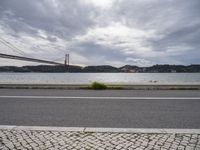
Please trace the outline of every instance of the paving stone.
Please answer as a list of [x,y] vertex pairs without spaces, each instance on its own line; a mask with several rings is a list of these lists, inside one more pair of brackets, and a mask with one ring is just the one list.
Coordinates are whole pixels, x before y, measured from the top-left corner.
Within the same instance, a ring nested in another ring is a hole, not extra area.
[[164,134],[166,133],[158,134],[146,134],[124,133],[103,133],[77,132],[49,131],[17,130],[0,130],[0,149],[4,150],[13,149],[34,149],[32,150],[48,149],[52,150],[55,149],[62,150],[66,149],[71,150],[69,149],[76,150],[114,150],[112,149],[121,150],[161,150],[168,150],[166,149],[175,150],[179,149],[190,150],[200,150],[200,135],[196,134]]

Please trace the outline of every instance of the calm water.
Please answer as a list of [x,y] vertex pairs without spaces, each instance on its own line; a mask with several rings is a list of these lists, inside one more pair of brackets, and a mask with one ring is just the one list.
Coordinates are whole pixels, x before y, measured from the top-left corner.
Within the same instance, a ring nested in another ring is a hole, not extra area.
[[200,83],[200,73],[0,73],[0,83],[23,83],[44,84],[85,84],[90,83],[96,81],[107,83],[114,83],[129,84],[148,83],[152,83],[152,81],[158,81],[155,83]]

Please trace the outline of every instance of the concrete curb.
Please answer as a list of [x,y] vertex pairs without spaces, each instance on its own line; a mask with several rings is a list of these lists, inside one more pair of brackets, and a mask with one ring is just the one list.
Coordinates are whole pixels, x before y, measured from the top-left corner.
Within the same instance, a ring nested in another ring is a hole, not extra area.
[[1,96],[0,94],[0,98],[11,99],[15,99],[13,100],[20,99],[71,99],[69,100],[74,99],[99,99],[110,100],[114,100],[112,99],[117,100],[117,99],[120,100],[162,100],[160,99],[169,100],[189,100],[187,99],[194,100],[200,100],[200,97],[119,97],[121,96],[117,97],[91,97],[93,96],[88,97],[84,96],[85,97],[76,96],[78,97],[66,96],[13,96],[3,95]]
[[200,129],[165,129],[153,128],[155,129],[147,128],[99,128],[81,127],[57,127],[39,126],[14,126],[4,125],[0,125],[0,130],[30,130],[39,131],[57,131],[74,132],[90,132],[113,133],[128,133],[151,134],[151,133],[158,134],[200,134]]
[[[108,88],[108,90],[129,90],[200,90],[200,84],[136,84],[132,85],[116,84],[107,84]],[[87,90],[89,89],[88,86],[90,85],[82,84],[78,85],[74,84],[59,84],[61,85],[55,84],[0,84],[0,89],[57,89],[76,90],[83,89]]]

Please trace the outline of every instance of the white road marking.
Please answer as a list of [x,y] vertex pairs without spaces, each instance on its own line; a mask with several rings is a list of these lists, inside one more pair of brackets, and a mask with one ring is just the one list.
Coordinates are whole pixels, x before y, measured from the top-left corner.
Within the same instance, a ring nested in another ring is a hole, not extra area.
[[175,99],[179,100],[178,99],[182,100],[191,99],[196,100],[200,99],[200,97],[82,97],[66,96],[0,96],[0,98],[14,99],[18,98],[25,99],[122,99],[120,100],[126,99],[130,100],[134,99],[132,100],[147,99],[157,99],[155,100],[160,99]]
[[0,125],[0,130],[30,130],[47,131],[58,131],[75,132],[106,132],[128,133],[181,133],[196,134],[200,134],[200,129],[175,129],[157,128],[152,128],[154,129],[148,128],[99,128],[81,127],[59,127],[41,126],[14,126],[4,125]]

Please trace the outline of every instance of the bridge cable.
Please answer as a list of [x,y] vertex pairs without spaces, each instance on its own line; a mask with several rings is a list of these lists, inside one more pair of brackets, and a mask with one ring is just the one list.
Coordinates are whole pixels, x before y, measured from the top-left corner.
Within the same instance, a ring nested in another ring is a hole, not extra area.
[[21,50],[9,42],[4,39],[0,37],[0,42],[11,49],[12,51],[23,56],[28,56],[25,52]]
[[[25,57],[28,57],[26,56],[33,58],[35,58],[27,54],[23,51],[18,48],[9,42],[4,39],[0,37],[0,42],[11,49],[12,51],[16,53]],[[65,58],[61,57],[53,60],[51,61],[57,61],[62,60]]]

